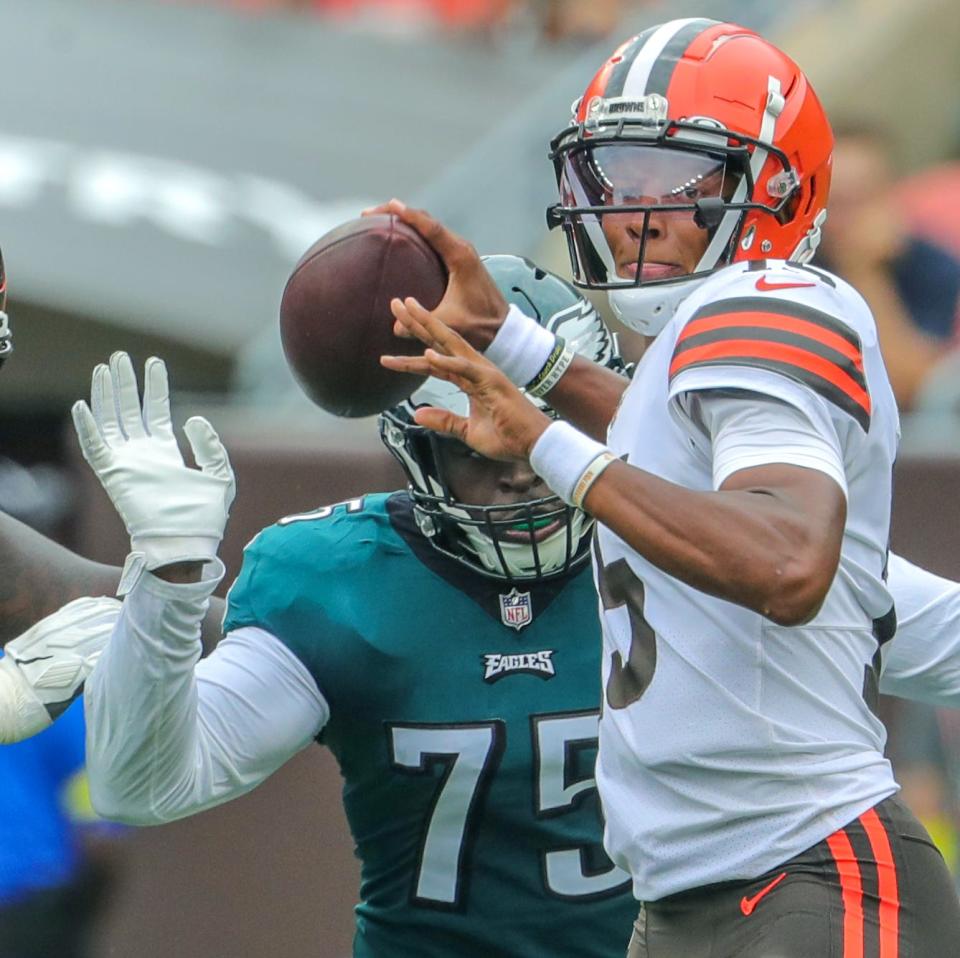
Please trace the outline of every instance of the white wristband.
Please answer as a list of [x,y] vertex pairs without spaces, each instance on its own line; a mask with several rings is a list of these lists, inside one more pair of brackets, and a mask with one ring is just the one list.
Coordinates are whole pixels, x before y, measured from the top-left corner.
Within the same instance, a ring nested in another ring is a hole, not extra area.
[[537,322],[525,314],[515,305],[511,305],[505,318],[494,339],[484,352],[484,356],[495,365],[517,386],[524,387],[539,374],[550,357],[555,345],[556,337]]
[[558,421],[551,424],[535,443],[530,455],[530,464],[534,471],[544,479],[548,486],[568,504],[579,505],[574,500],[574,494],[585,472],[600,457],[609,451],[604,445],[591,439],[566,422]]

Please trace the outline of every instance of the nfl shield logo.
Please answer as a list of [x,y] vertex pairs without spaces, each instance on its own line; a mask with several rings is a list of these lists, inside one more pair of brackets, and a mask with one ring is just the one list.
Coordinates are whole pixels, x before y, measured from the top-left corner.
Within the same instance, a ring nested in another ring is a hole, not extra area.
[[529,592],[520,593],[515,586],[508,595],[500,594],[499,599],[502,623],[517,630],[529,624],[532,620],[532,614],[531,597]]

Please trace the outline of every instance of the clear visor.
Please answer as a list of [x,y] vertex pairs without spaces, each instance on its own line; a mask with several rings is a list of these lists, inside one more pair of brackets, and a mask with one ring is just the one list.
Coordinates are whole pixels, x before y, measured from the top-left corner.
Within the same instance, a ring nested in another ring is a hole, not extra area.
[[723,155],[620,142],[607,144],[586,144],[568,151],[562,160],[559,185],[561,201],[578,282],[606,286],[631,285],[674,278],[695,272],[711,241],[715,225],[709,216],[723,213],[723,202],[733,198],[741,175],[731,172]]
[[721,196],[726,165],[724,157],[698,152],[687,152],[631,143],[616,143],[603,145],[585,145],[582,149],[570,151],[564,159],[562,180],[563,204],[569,207],[584,207],[642,205],[691,205],[705,196]]

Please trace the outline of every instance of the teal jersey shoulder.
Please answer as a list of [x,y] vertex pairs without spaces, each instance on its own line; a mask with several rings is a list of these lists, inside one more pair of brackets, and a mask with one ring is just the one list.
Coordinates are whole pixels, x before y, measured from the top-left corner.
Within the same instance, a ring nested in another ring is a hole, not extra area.
[[636,910],[626,874],[614,868],[601,849],[602,829],[594,781],[600,682],[600,646],[596,593],[587,567],[559,582],[514,590],[412,547],[431,548],[398,528],[406,497],[373,495],[305,516],[291,517],[261,533],[246,549],[243,568],[229,595],[226,630],[255,625],[272,633],[304,663],[330,705],[330,719],[320,738],[335,754],[344,776],[344,804],[362,866],[355,947],[356,958],[535,956],[620,958],[625,952]]

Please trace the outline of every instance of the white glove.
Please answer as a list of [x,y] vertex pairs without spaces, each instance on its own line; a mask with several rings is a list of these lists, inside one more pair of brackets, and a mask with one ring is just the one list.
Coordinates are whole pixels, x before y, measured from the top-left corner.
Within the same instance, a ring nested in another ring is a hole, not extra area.
[[225,450],[211,424],[201,417],[190,418],[183,427],[199,469],[186,466],[174,437],[169,407],[169,390],[165,364],[155,356],[147,360],[144,370],[144,393],[142,411],[132,362],[126,352],[113,353],[108,367],[100,363],[93,371],[90,408],[81,400],[71,410],[83,456],[92,467],[125,524],[133,552],[143,554],[143,568],[150,570],[176,562],[212,560],[216,555],[235,492],[234,476]]
[[0,661],[0,744],[20,741],[45,729],[81,692],[112,632],[122,604],[112,597],[77,599],[43,619],[6,645]]

